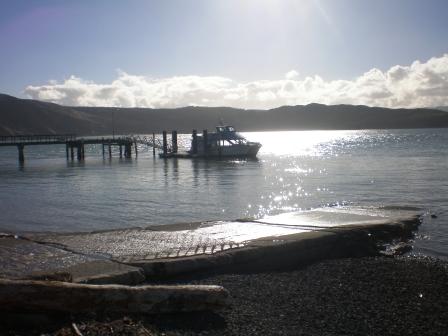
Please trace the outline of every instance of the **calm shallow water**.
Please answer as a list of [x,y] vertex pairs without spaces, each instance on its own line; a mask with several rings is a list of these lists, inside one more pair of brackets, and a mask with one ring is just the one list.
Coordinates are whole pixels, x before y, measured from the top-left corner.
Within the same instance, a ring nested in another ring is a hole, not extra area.
[[[0,148],[0,212],[0,231],[83,231],[209,220],[256,217],[306,209],[342,205],[379,206],[389,205],[421,207],[423,211],[438,214],[435,220],[426,215],[419,232],[415,251],[419,253],[448,257],[448,129],[432,129],[427,130],[331,131],[276,132],[245,133],[249,140],[260,141],[263,145],[256,161],[220,160],[159,159],[152,156],[152,150],[141,148],[137,159],[119,159],[116,152],[112,160],[102,158],[99,147],[87,147],[85,163],[66,162],[64,146],[29,146],[25,148],[26,162],[23,168],[18,167],[16,148]],[[188,142],[189,136],[184,136],[181,142]]]

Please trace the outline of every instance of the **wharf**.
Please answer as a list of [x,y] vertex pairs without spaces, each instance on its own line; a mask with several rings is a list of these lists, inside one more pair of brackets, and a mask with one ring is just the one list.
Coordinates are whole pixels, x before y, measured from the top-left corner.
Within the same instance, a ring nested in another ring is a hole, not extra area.
[[67,160],[74,160],[76,155],[77,160],[81,161],[85,159],[85,146],[90,145],[102,145],[102,154],[104,158],[107,150],[110,159],[112,156],[112,147],[118,147],[120,157],[131,158],[133,150],[137,158],[138,154],[138,143],[153,148],[154,157],[157,149],[163,152],[163,156],[168,157],[168,155],[177,153],[177,131],[172,131],[171,136],[171,145],[169,146],[167,142],[167,131],[162,132],[163,141],[153,133],[151,137],[140,135],[111,136],[101,137],[79,137],[73,134],[24,135],[4,136],[0,136],[0,147],[17,147],[18,151],[18,160],[21,165],[25,162],[25,156],[24,152],[25,146],[48,145],[65,145],[66,149],[66,156]]
[[325,208],[309,211],[269,217],[260,220],[248,220],[194,223],[83,233],[25,233],[20,235],[8,234],[0,235],[0,278],[15,279],[50,279],[83,283],[106,284],[126,284],[130,285],[197,272],[242,272],[281,269],[295,267],[330,258],[373,255],[378,253],[380,245],[396,240],[400,241],[401,252],[409,248],[407,242],[420,223],[420,212],[416,209],[381,208],[373,209],[347,208]]
[[[174,129],[169,136],[167,131],[161,132],[161,138],[157,137],[154,132],[152,136],[140,135],[111,136],[101,137],[79,137],[74,134],[23,135],[0,136],[0,147],[17,147],[18,151],[18,161],[22,166],[25,161],[24,146],[47,145],[65,145],[66,149],[66,156],[67,160],[75,160],[75,151],[78,162],[85,160],[85,146],[90,145],[101,145],[103,158],[107,155],[112,159],[112,147],[118,147],[120,157],[131,158],[134,150],[136,158],[138,155],[138,145],[140,144],[152,148],[153,157],[158,149],[162,158],[209,158],[214,156],[208,154],[208,149],[199,154],[198,150],[198,134],[196,130],[192,130],[192,145],[191,152],[184,151],[180,152],[178,146],[178,132]],[[206,140],[208,136],[208,131],[203,129],[202,136]],[[220,158],[220,154],[214,157]],[[247,154],[241,157],[247,158]]]
[[85,145],[102,145],[102,152],[104,157],[106,154],[106,147],[110,158],[112,155],[112,147],[115,146],[119,147],[120,156],[131,158],[133,147],[137,156],[138,152],[137,145],[140,139],[132,136],[108,137],[78,137],[72,134],[65,134],[63,135],[29,135],[7,136],[0,136],[0,147],[13,146],[17,147],[18,151],[18,158],[20,163],[24,163],[25,159],[24,150],[25,146],[48,145],[66,145],[66,155],[67,159],[74,160],[76,150],[76,156],[78,160],[84,160],[85,156]]

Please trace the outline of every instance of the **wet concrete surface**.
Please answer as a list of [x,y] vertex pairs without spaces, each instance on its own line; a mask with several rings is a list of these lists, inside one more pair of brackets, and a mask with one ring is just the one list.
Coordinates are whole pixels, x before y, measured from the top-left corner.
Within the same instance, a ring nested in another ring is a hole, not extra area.
[[101,283],[136,284],[141,283],[145,279],[143,273],[138,268],[114,262],[108,259],[100,258],[71,252],[59,247],[48,244],[37,243],[26,239],[15,236],[0,236],[0,263],[3,267],[0,271],[0,278],[17,279],[40,279],[59,280],[83,283]]
[[[7,235],[0,236],[0,261],[3,266],[0,272],[0,278],[27,278],[60,272],[67,272],[74,282],[107,283],[123,283],[134,284],[146,280],[143,274],[150,275],[161,265],[169,264],[175,275],[178,269],[185,273],[191,268],[208,266],[210,257],[217,268],[223,263],[231,263],[236,262],[244,264],[245,260],[259,259],[260,248],[286,245],[291,242],[297,243],[288,249],[296,249],[306,255],[310,248],[321,250],[316,256],[331,254],[332,244],[345,245],[344,239],[352,239],[345,234],[349,231],[357,232],[361,227],[363,232],[368,228],[377,228],[377,233],[418,221],[420,213],[417,209],[403,208],[368,208],[340,207],[290,213],[257,219],[222,222],[205,222],[120,230],[83,233],[62,234],[54,233],[28,233],[21,236]],[[280,250],[263,250],[262,254],[269,257],[274,264],[278,258],[286,258]],[[279,255],[272,257],[271,253]]]
[[0,273],[2,277],[11,278],[20,278],[28,275],[54,271],[82,263],[88,262],[93,259],[87,256],[68,252],[62,249],[53,247],[50,245],[40,244],[13,236],[2,236],[0,239],[0,263],[2,266]]

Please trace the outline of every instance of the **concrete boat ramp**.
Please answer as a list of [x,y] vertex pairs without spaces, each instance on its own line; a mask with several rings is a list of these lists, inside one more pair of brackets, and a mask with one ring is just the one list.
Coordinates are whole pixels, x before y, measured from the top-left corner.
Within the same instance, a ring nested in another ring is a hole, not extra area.
[[256,219],[180,224],[84,233],[26,233],[18,235],[8,233],[0,234],[0,278],[12,279],[57,280],[80,283],[103,284],[122,284],[133,285],[158,279],[196,272],[233,272],[281,269],[295,267],[328,258],[369,255],[377,253],[379,244],[409,239],[420,223],[421,211],[415,208],[397,207],[370,208],[350,207],[335,207],[288,213]]

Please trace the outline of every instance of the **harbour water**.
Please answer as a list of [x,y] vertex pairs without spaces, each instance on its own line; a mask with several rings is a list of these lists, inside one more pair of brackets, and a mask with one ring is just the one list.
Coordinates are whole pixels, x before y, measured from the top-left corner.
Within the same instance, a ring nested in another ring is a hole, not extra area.
[[[112,159],[102,157],[100,147],[87,147],[85,162],[68,162],[65,158],[65,146],[28,146],[25,150],[26,162],[22,168],[17,163],[17,148],[0,148],[0,231],[7,232],[40,231],[71,232],[101,230],[214,220],[227,220],[250,217],[260,218],[271,215],[294,213],[311,209],[344,206],[379,207],[388,206],[420,208],[425,215],[415,241],[414,253],[448,258],[448,129],[420,129],[416,130],[316,131],[243,133],[249,139],[264,144],[256,160],[219,160],[161,159],[152,157],[152,149],[140,147],[138,158],[120,159],[116,152]],[[186,147],[190,136],[184,134],[179,141]]]

